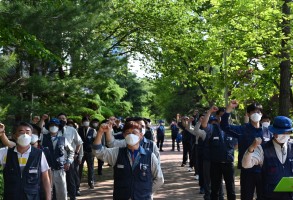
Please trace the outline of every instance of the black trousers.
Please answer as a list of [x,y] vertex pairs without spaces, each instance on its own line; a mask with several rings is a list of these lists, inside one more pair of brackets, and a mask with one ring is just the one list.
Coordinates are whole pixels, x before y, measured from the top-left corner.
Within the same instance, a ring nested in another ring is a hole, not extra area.
[[161,151],[163,146],[164,141],[164,137],[166,136],[163,135],[161,136],[157,136],[157,146]]
[[[175,149],[175,144],[177,136],[177,134],[175,135],[176,134],[172,134],[172,151],[176,150]],[[177,144],[177,151],[178,149],[178,142]]]
[[99,159],[98,160],[98,174],[101,175],[102,173],[102,166],[104,165],[104,161],[103,161]]
[[[182,141],[183,149],[183,159],[182,164],[186,164],[187,160],[188,160],[188,155],[190,160],[191,157],[191,150],[192,146],[191,145],[191,141]],[[189,163],[190,167],[192,167],[192,165],[191,160]]]
[[262,195],[262,177],[261,173],[254,173],[244,169],[241,169],[240,180],[241,190],[241,200],[253,200],[255,189],[256,189],[257,196],[257,200],[259,200]]
[[[210,161],[208,160],[203,160],[203,185],[205,193],[204,196],[204,200],[210,200],[211,198],[211,188],[210,183],[211,185],[210,176]],[[219,189],[219,200],[224,200],[223,184],[221,180],[221,185]]]
[[223,176],[226,185],[227,197],[228,200],[236,200],[235,189],[234,167],[233,163],[227,163],[211,162],[210,168],[211,184],[211,200],[218,200],[219,198],[219,193],[221,185],[222,179]]
[[69,170],[66,171],[66,180],[68,196],[71,198],[69,199],[75,199],[76,197],[76,191],[75,174],[75,164],[74,162],[70,165]]
[[79,166],[79,177],[81,181],[82,175],[84,162],[88,163],[87,164],[88,170],[88,185],[90,186],[94,184],[94,158],[92,152],[84,152],[84,156],[83,157],[80,165]]
[[76,191],[79,191],[80,184],[79,171],[79,157],[77,157],[76,159],[75,157],[74,164],[74,178],[76,187]]

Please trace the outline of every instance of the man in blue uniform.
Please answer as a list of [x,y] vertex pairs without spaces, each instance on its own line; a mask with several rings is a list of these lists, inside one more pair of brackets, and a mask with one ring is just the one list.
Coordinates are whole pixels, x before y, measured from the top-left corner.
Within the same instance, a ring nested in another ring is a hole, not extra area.
[[219,194],[222,180],[222,176],[225,180],[227,195],[227,200],[236,200],[235,189],[234,164],[234,152],[235,140],[224,132],[220,127],[220,123],[212,124],[208,124],[209,119],[211,114],[220,110],[216,106],[212,106],[206,113],[202,122],[202,127],[208,136],[209,143],[210,163],[211,190],[211,200],[219,200]]
[[248,148],[243,157],[242,165],[245,169],[260,165],[261,166],[262,180],[262,196],[259,198],[262,200],[289,200],[293,199],[293,192],[274,192],[275,188],[282,177],[293,177],[293,144],[289,140],[293,129],[291,119],[284,116],[276,116],[272,126],[269,126],[269,130],[273,133],[274,137],[269,141],[261,145],[262,141],[260,137],[255,139],[251,145]]
[[[3,171],[4,183],[4,200],[27,200],[25,199],[40,200],[40,191],[41,181],[43,186],[46,200],[51,200],[51,189],[49,177],[48,173],[49,167],[46,159],[42,151],[30,145],[32,132],[33,128],[29,123],[22,122],[15,126],[13,132],[13,137],[16,142],[16,146],[11,148],[4,147],[0,149],[0,164],[4,167]],[[3,124],[0,124],[0,138],[6,138],[5,133],[5,128]]]
[[147,200],[152,199],[152,194],[163,184],[164,180],[160,165],[155,155],[149,151],[140,146],[141,126],[135,122],[131,121],[126,123],[123,129],[123,134],[127,143],[127,147],[121,148],[104,148],[101,143],[101,139],[104,132],[111,133],[112,129],[111,124],[102,124],[99,130],[93,145],[94,154],[99,158],[110,164],[114,169],[114,182],[113,199],[118,200],[130,199],[134,200],[147,199]]

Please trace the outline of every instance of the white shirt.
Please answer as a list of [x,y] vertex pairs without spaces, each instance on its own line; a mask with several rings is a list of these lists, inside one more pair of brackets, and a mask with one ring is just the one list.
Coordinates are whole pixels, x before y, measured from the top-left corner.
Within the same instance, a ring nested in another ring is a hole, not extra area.
[[[248,149],[245,153],[242,160],[242,166],[245,168],[251,168],[255,165],[263,165],[264,157],[264,153],[261,145],[258,145],[254,150],[254,152],[249,154]],[[277,157],[282,164],[284,164],[286,160],[287,156],[287,142],[283,144],[283,148],[273,140],[273,143],[274,147]]]
[[192,134],[196,136],[196,144],[198,144],[198,139],[201,138],[203,139],[201,140],[205,140],[207,134],[206,133],[204,130],[200,129],[201,123],[199,120],[193,128],[192,125],[189,121],[188,127],[187,125],[187,130]]
[[[17,151],[17,147],[14,148],[14,152],[16,152],[18,157],[19,167],[20,165],[21,171],[22,171],[26,165],[31,151],[31,145],[30,147],[26,152],[22,154]],[[0,148],[0,164],[5,167],[7,155],[8,149],[8,147],[3,147],[5,148]],[[42,151],[41,164],[41,172],[44,172],[49,170],[50,168],[48,164],[45,156],[43,152]]]
[[[63,127],[63,135],[61,130],[58,131],[58,136],[64,136],[67,140],[69,144],[70,144],[74,151],[76,150],[76,146],[81,145],[83,142],[76,129],[72,127],[68,126],[64,126],[66,127]],[[41,141],[42,139],[42,134],[49,134],[49,131],[47,129],[43,128],[41,136]]]

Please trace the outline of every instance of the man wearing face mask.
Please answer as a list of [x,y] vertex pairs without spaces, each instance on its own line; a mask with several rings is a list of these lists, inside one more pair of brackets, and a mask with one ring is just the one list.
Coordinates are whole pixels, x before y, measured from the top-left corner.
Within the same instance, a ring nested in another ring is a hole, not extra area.
[[[66,125],[67,123],[67,115],[64,113],[60,113],[57,117],[60,121],[60,127],[62,135],[66,138],[68,142],[72,147],[75,153],[74,156],[74,160],[78,159],[80,148],[83,142],[78,133],[76,129],[72,127]],[[79,184],[75,181],[77,180],[75,170],[74,161],[70,166],[69,170],[66,171],[66,176],[67,188],[70,199],[71,200],[75,200],[76,198],[77,188],[75,187]]]
[[81,181],[82,175],[84,162],[86,161],[88,169],[88,184],[90,188],[90,189],[94,189],[94,158],[92,152],[92,145],[95,138],[97,134],[96,130],[90,127],[90,119],[87,117],[83,117],[82,119],[82,123],[81,127],[78,128],[78,133],[81,138],[83,142],[83,147],[84,155],[82,159],[81,163],[79,166],[79,177]]
[[[144,120],[144,118],[138,117],[130,117],[125,120],[126,122],[133,121],[134,121],[141,125],[142,129],[142,134],[140,138],[140,144],[143,148],[152,152],[155,154],[159,162],[160,162],[160,154],[159,150],[157,146],[154,142],[150,140],[145,138],[144,135],[146,131],[146,124]],[[126,147],[127,145],[127,144],[126,140],[118,140],[114,138],[112,134],[110,134],[106,133],[106,139],[108,147]]]
[[246,150],[249,146],[253,143],[254,139],[258,137],[263,138],[263,130],[260,125],[260,121],[262,116],[262,106],[257,103],[253,103],[247,106],[247,114],[250,120],[249,123],[242,125],[230,125],[228,121],[230,114],[234,108],[238,106],[238,102],[236,100],[232,100],[226,109],[226,113],[222,116],[221,125],[222,130],[233,137],[238,138],[238,146],[239,150],[238,159],[238,168],[241,169],[240,178],[241,191],[240,189],[241,196],[241,200],[252,200],[256,189],[257,200],[261,197],[262,189],[261,165],[256,165],[252,168],[248,169],[242,168],[241,161]]
[[155,155],[149,151],[140,146],[139,143],[141,135],[141,126],[135,122],[131,121],[126,123],[123,129],[123,134],[127,143],[127,147],[121,148],[116,147],[114,148],[106,148],[102,146],[101,139],[104,132],[111,134],[112,128],[110,124],[102,124],[99,130],[96,138],[93,144],[93,150],[95,155],[99,158],[110,164],[114,169],[114,182],[113,199],[120,200],[129,199],[136,200],[145,199],[147,200],[152,199],[152,194],[157,191],[158,188],[162,186],[164,180],[161,168]]
[[[50,168],[49,167],[45,156],[42,151],[30,145],[32,132],[33,128],[29,123],[22,122],[14,127],[13,133],[13,137],[16,141],[16,146],[11,148],[5,147],[0,149],[0,164],[4,167],[3,171],[4,183],[4,200],[18,200],[33,199],[37,200],[40,199],[40,186],[42,181],[44,192],[44,198],[47,200],[51,200],[51,190],[49,176],[48,172]],[[4,124],[0,124],[0,138],[5,137],[5,128]]]
[[242,165],[245,168],[251,168],[256,165],[256,166],[260,165],[261,166],[263,182],[262,193],[261,199],[268,200],[286,200],[293,199],[293,193],[289,192],[274,192],[275,188],[282,177],[293,177],[293,144],[289,140],[293,129],[291,119],[284,116],[278,116],[274,118],[273,126],[269,126],[269,131],[273,132],[273,138],[265,144],[259,145],[263,142],[261,138],[256,138],[252,144],[249,147],[243,156]]
[[271,140],[273,136],[273,135],[269,130],[268,128],[270,124],[271,120],[269,116],[264,114],[262,117],[260,122],[261,124],[263,135],[263,142],[265,143]]
[[65,137],[61,135],[61,131],[59,129],[60,122],[57,118],[52,118],[48,123],[49,134],[44,134],[41,141],[41,146],[44,150],[44,152],[47,152],[46,155],[48,163],[51,168],[52,174],[52,182],[54,190],[54,198],[58,200],[67,200],[67,191],[66,176],[66,172],[69,168],[73,161],[74,152],[71,146]]

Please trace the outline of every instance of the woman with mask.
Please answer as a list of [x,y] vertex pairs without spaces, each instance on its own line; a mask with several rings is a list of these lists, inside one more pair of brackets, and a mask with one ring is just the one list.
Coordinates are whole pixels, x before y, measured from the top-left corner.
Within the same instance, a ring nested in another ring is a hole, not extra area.
[[97,136],[93,144],[93,151],[96,156],[113,166],[114,170],[114,182],[113,199],[131,199],[135,200],[144,199],[152,199],[152,194],[157,191],[158,188],[162,186],[164,180],[160,165],[155,155],[149,151],[140,146],[139,142],[142,135],[142,128],[137,122],[129,121],[124,125],[123,132],[127,145],[127,147],[119,148],[118,147],[112,148],[106,148],[102,146],[101,141],[102,136],[105,132],[112,133],[112,128],[110,124],[102,124],[99,129]]
[[279,182],[283,177],[293,177],[293,145],[289,140],[293,129],[292,127],[292,120],[284,116],[278,116],[274,118],[273,126],[269,126],[269,131],[273,132],[273,138],[265,144],[259,145],[263,142],[261,138],[256,138],[252,144],[248,148],[243,157],[242,164],[243,167],[249,169],[256,165],[260,165],[263,177],[263,188],[261,199],[270,200],[288,200],[293,198],[293,192],[273,192]]
[[241,187],[240,191],[241,195],[241,200],[253,200],[255,191],[256,189],[257,200],[261,197],[262,189],[261,165],[256,165],[250,169],[246,169],[241,166],[241,161],[246,150],[249,146],[253,143],[254,139],[258,137],[263,138],[263,130],[260,125],[260,121],[262,117],[262,106],[257,103],[253,103],[247,106],[246,111],[249,118],[249,122],[242,125],[229,125],[229,119],[230,113],[238,106],[238,102],[236,100],[232,100],[229,105],[228,105],[224,114],[221,118],[221,127],[224,132],[238,139],[238,146],[239,150],[238,159],[238,168],[241,169],[240,178],[240,183]]

